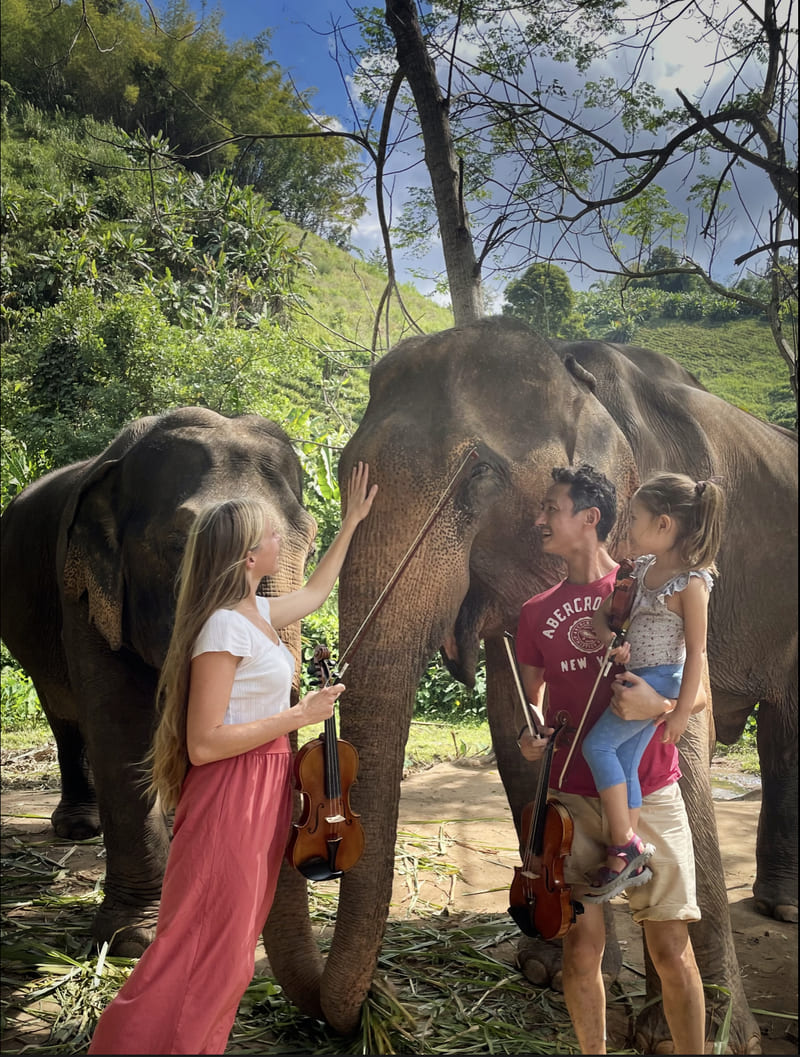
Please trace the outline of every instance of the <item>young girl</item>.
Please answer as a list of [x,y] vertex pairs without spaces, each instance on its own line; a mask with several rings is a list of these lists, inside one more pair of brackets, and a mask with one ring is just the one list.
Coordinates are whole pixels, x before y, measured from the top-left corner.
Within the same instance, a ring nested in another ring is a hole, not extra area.
[[[642,555],[635,562],[636,593],[626,642],[610,653],[615,660],[640,676],[666,698],[676,699],[676,707],[664,719],[662,741],[677,744],[686,727],[700,687],[706,649],[708,599],[716,569],[714,561],[722,539],[723,493],[713,481],[695,482],[683,475],[665,473],[654,476],[638,489],[632,498],[630,539],[634,552]],[[596,872],[586,901],[603,903],[628,888],[646,883],[653,875],[647,864],[656,849],[642,842],[636,831],[642,799],[637,770],[643,753],[655,731],[652,720],[623,720],[608,709],[587,735],[582,746],[598,790],[612,843],[607,848],[607,863]],[[608,624],[611,597],[594,614],[595,633],[607,648],[616,637]]]
[[329,719],[343,687],[340,683],[305,695],[295,707],[289,708],[295,659],[275,632],[319,608],[333,589],[355,528],[369,512],[378,486],[368,489],[368,466],[359,462],[349,481],[347,510],[340,531],[304,586],[295,592],[267,599],[256,594],[261,578],[278,572],[280,538],[272,529],[260,500],[241,498],[218,503],[197,514],[181,563],[174,629],[157,690],[162,713],[151,752],[152,778],[149,792],[158,794],[164,811],[177,807],[155,938],[97,1024],[89,1054],[223,1054],[241,998],[252,977],[256,944],[271,906],[291,824],[292,794],[289,732]]

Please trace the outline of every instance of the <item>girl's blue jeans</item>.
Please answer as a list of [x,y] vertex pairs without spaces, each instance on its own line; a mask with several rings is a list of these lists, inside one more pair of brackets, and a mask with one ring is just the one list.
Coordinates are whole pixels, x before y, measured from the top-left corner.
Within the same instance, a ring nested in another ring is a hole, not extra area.
[[[619,717],[608,708],[583,740],[582,752],[592,772],[598,791],[624,782],[627,786],[629,808],[640,808],[642,800],[638,771],[642,756],[656,729],[652,719],[638,720],[626,720]],[[683,665],[666,664],[632,670],[660,694],[674,700],[679,696]]]

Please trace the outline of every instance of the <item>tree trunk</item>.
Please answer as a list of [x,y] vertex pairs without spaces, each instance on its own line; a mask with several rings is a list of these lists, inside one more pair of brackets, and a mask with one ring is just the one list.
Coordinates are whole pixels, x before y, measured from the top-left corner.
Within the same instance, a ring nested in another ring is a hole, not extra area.
[[425,152],[425,160],[429,173],[436,206],[455,323],[462,326],[483,317],[483,302],[479,264],[476,257],[462,190],[461,163],[454,149],[448,113],[448,102],[442,97],[433,62],[428,53],[417,16],[414,0],[386,0],[386,21],[396,40],[398,65],[410,85],[419,117]]

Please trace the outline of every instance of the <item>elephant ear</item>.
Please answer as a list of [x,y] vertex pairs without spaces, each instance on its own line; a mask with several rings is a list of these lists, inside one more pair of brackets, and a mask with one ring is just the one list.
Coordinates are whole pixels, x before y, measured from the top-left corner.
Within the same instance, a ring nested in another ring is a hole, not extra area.
[[641,482],[632,445],[609,411],[597,397],[598,382],[594,374],[583,367],[570,353],[564,360],[565,369],[581,384],[581,395],[573,403],[571,419],[573,431],[567,449],[570,465],[585,462],[592,464],[614,482],[618,501],[617,518],[607,541],[607,545],[611,554],[622,555],[627,554],[627,539],[629,527],[629,498]]
[[63,512],[59,537],[60,566],[62,570],[62,594],[64,602],[77,602],[85,593],[88,597],[89,617],[113,650],[120,650],[122,643],[122,621],[124,590],[123,566],[118,521],[113,504],[114,478],[121,461],[138,439],[151,428],[154,417],[139,420],[122,432],[102,454],[88,464],[84,475]]

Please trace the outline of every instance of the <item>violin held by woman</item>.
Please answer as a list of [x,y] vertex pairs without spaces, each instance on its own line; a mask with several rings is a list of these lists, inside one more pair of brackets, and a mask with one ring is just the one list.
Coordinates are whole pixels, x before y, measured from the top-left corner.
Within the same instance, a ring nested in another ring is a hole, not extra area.
[[[320,881],[338,878],[360,860],[364,847],[364,835],[358,815],[350,809],[349,791],[356,778],[358,766],[358,752],[351,743],[337,736],[335,715],[325,719],[324,731],[319,737],[303,745],[296,754],[293,767],[295,784],[304,799],[301,819],[293,827],[286,853],[289,863],[310,880]],[[330,653],[326,646],[316,646],[310,668],[323,686],[340,681],[340,674],[332,673],[329,665]]]

